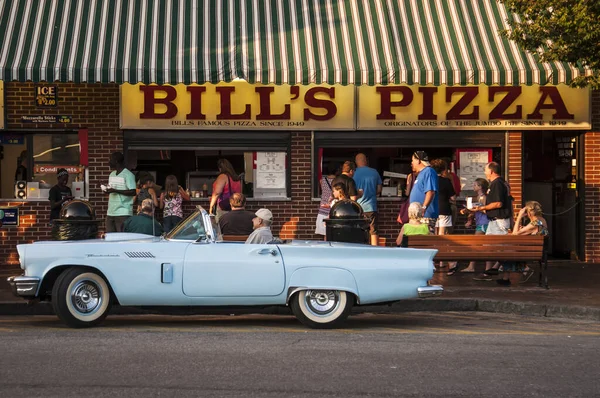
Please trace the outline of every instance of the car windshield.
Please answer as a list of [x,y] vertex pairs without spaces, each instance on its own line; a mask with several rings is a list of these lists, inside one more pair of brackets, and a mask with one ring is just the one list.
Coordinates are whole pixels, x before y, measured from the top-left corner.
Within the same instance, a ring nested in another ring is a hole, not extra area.
[[201,211],[196,211],[166,235],[166,238],[172,240],[185,240],[194,241],[207,238],[207,235],[204,226],[203,219],[203,215]]

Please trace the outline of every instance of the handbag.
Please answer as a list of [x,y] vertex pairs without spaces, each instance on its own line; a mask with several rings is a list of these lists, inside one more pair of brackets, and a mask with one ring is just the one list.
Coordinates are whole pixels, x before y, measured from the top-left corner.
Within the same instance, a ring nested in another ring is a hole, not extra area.
[[408,196],[404,197],[400,205],[400,209],[397,218],[397,222],[401,224],[408,223],[409,219],[408,214],[408,209],[410,205],[410,193],[412,190],[414,178],[414,175],[411,173],[407,179],[407,192]]
[[227,192],[223,191],[219,196],[217,205],[221,210],[225,211],[229,211],[231,210],[231,206],[229,200],[229,199],[233,193],[231,183],[231,179],[228,175],[228,180],[227,184],[228,188]]

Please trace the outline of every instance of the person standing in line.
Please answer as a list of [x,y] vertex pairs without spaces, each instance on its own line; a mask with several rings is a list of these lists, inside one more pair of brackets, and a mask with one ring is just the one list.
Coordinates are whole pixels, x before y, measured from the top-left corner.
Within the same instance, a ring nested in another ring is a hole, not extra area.
[[330,205],[332,198],[332,192],[333,180],[336,178],[335,173],[335,168],[330,164],[323,170],[324,172],[320,182],[321,198],[316,221],[315,234],[326,236],[326,229],[324,220],[329,217]]
[[165,232],[169,232],[180,223],[183,218],[182,202],[191,200],[189,196],[185,191],[178,183],[176,176],[172,175],[168,175],[165,180],[165,191],[160,196],[160,208],[163,209],[163,228]]
[[[449,233],[453,223],[451,204],[451,200],[455,197],[455,192],[451,181],[449,178],[443,177],[447,169],[447,165],[445,161],[441,159],[434,159],[431,163],[431,167],[435,170],[438,176],[438,203],[439,215],[436,224],[436,235],[444,235]],[[457,262],[450,262],[449,264],[448,275],[452,275],[456,272],[457,266]],[[439,261],[439,266],[440,269],[445,267],[443,262]]]
[[69,177],[68,171],[62,167],[57,170],[57,184],[50,189],[49,194],[49,198],[51,211],[50,216],[50,221],[59,218],[61,209],[64,204],[69,201],[73,199],[72,191],[67,185]]
[[357,200],[364,212],[364,217],[370,222],[370,243],[374,246],[378,246],[378,218],[377,197],[380,196],[382,189],[382,181],[378,172],[374,169],[368,166],[368,162],[367,157],[362,153],[358,153],[355,158],[355,162],[357,167],[353,177],[359,192],[363,193]]
[[[489,220],[488,227],[486,231],[486,235],[507,235],[511,226],[511,217],[512,213],[509,195],[508,185],[500,174],[500,165],[495,162],[490,162],[485,168],[485,174],[490,184],[487,196],[487,205],[473,207],[472,211],[477,212],[481,212],[485,211]],[[483,280],[488,281],[492,280],[491,275],[498,275],[498,268],[493,267],[488,269],[482,274],[474,278],[474,280]]]
[[226,159],[219,159],[217,163],[219,174],[213,185],[212,195],[209,210],[209,214],[216,214],[216,221],[218,222],[222,216],[222,215],[231,210],[229,199],[233,193],[241,193],[242,189],[240,176],[235,171],[231,163]]
[[123,232],[133,233],[137,233],[154,236],[160,236],[163,232],[163,228],[154,218],[154,207],[152,199],[148,198],[142,201],[141,206],[141,212],[137,215],[128,218],[123,224]]
[[136,193],[136,184],[134,174],[124,167],[124,155],[120,152],[115,152],[110,155],[109,165],[112,171],[110,174],[107,187],[103,186],[103,192],[109,195],[106,222],[106,233],[123,231],[123,222],[133,215],[133,204]]
[[141,203],[146,199],[152,199],[155,208],[159,206],[159,199],[156,193],[154,177],[148,173],[144,173],[139,179],[138,183],[139,187],[139,191],[136,196],[134,202],[137,206],[136,214],[139,214],[141,211]]
[[234,193],[230,198],[231,211],[223,215],[219,220],[219,224],[222,235],[250,235],[253,231],[253,219],[256,215],[253,213],[245,210],[246,199],[244,195],[240,193]]
[[456,225],[458,213],[458,209],[456,203],[456,199],[460,194],[462,190],[460,179],[450,168],[451,162],[450,158],[443,158],[447,165],[447,169],[443,174],[443,176],[449,179],[452,183],[454,190],[455,194],[455,198],[450,201],[452,219],[453,221],[453,226],[449,228],[449,233],[453,233]]
[[431,233],[434,233],[439,213],[438,208],[438,177],[436,172],[430,167],[428,155],[423,151],[417,151],[413,153],[411,164],[413,171],[418,173],[414,181],[410,196],[410,203],[417,202],[422,205],[424,213],[422,222],[428,225]]
[[345,190],[349,196],[351,200],[355,201],[360,197],[353,178],[356,168],[355,162],[350,161],[345,161],[342,167],[342,173],[338,176],[332,181],[332,185],[339,183],[344,184]]
[[[474,218],[475,226],[475,235],[485,235],[489,222],[489,221],[485,212],[481,212],[471,213],[471,209],[465,208],[460,211],[461,214],[468,214],[468,219],[465,227],[470,228]],[[477,199],[476,203],[483,205],[486,205],[486,194],[490,185],[487,180],[483,178],[477,178],[473,184],[473,189],[477,194]],[[471,261],[467,267],[460,271],[466,273],[474,273],[476,261]],[[486,270],[492,268],[494,262],[488,261],[486,263]]]

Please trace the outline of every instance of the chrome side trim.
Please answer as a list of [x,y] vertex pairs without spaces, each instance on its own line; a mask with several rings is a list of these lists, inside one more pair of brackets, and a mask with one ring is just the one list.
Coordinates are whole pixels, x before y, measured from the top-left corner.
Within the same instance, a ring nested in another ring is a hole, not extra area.
[[13,276],[6,279],[10,285],[12,289],[13,294],[18,297],[31,298],[35,297],[37,293],[40,283],[40,278],[36,277],[20,276]]
[[441,296],[443,292],[443,287],[440,285],[432,285],[430,286],[426,286],[418,287],[417,290],[418,296],[419,298],[423,298]]

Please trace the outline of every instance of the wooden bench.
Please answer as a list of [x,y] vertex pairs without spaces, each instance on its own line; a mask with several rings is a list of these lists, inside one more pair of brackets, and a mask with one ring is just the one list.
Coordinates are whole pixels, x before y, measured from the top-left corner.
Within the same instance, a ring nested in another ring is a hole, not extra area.
[[469,261],[473,260],[502,261],[520,261],[525,262],[530,261],[539,262],[539,286],[543,285],[548,289],[547,266],[547,239],[543,236],[516,235],[420,235],[418,236],[405,236],[403,242],[404,247],[424,249],[434,249],[439,250],[434,259],[438,261]]
[[223,241],[240,242],[245,242],[247,239],[249,235],[222,235]]

